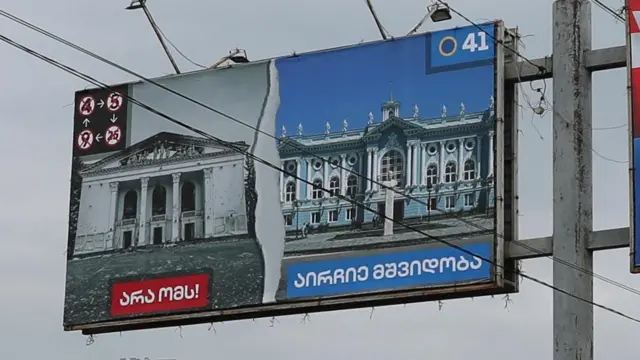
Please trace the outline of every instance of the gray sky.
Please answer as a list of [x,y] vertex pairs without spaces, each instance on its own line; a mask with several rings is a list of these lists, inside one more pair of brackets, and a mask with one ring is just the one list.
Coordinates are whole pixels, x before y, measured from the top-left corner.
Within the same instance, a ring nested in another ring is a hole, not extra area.
[[[179,331],[168,329],[97,336],[93,345],[85,346],[85,337],[78,333],[63,333],[62,324],[69,175],[71,147],[73,93],[87,85],[74,77],[1,43],[0,117],[5,128],[0,134],[0,149],[5,164],[0,181],[0,203],[5,205],[0,217],[3,235],[0,257],[0,358],[96,359],[101,360],[134,357],[189,359],[222,358],[243,359],[256,357],[284,360],[424,358],[465,359],[473,356],[479,358],[534,360],[552,357],[552,291],[526,280],[506,311],[500,299],[466,299],[446,302],[441,312],[435,302],[376,309],[370,319],[370,309],[311,315],[311,323],[301,324],[301,316],[280,317],[273,328],[268,319],[219,324],[210,332],[207,325],[186,327]],[[233,47],[247,48],[250,60],[377,39],[378,34],[362,0],[293,1],[289,0],[256,1],[150,0],[150,8],[166,35],[197,63],[211,64]],[[123,10],[129,0],[93,2],[77,0],[29,1],[0,0],[0,7],[149,77],[171,73],[171,68],[142,13]],[[521,238],[544,236],[551,234],[551,117],[533,117],[530,110],[521,111],[520,168]],[[594,131],[594,150],[603,156],[594,155],[594,187],[595,229],[628,226],[627,127]],[[518,26],[526,36],[526,57],[541,57],[551,52],[551,1],[450,0],[451,5],[476,22],[501,17],[509,27]],[[1,18],[2,33],[93,76],[111,83],[132,80],[123,73]],[[594,128],[618,126],[627,123],[625,69],[594,74]],[[631,334],[639,325],[596,309],[595,328],[595,358],[636,359],[640,344]],[[395,35],[405,34],[424,13],[425,0],[377,1],[376,7],[387,29]],[[633,277],[628,270],[628,249],[596,253],[595,272],[640,289],[640,275]],[[594,5],[593,48],[624,44],[624,26]],[[596,280],[596,301],[640,318],[640,297]],[[525,261],[524,268],[530,275],[551,281],[550,259]],[[465,24],[461,18],[442,24],[425,24],[424,31]],[[196,68],[175,55],[184,70]],[[603,0],[617,10],[622,0]],[[547,96],[551,98],[551,81],[547,81]]]

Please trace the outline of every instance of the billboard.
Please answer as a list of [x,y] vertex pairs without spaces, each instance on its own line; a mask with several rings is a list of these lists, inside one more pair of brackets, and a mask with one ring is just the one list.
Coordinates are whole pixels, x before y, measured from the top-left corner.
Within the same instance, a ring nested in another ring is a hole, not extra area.
[[504,259],[504,242],[515,239],[515,120],[504,121],[504,51],[497,44],[504,32],[501,21],[274,59],[76,93],[64,329],[96,333],[473,296],[517,291],[514,265]]
[[627,0],[627,44],[627,51],[628,53],[627,64],[628,69],[629,93],[628,103],[629,109],[630,162],[634,165],[630,167],[630,199],[631,201],[630,212],[631,217],[630,222],[630,260],[631,270],[634,274],[640,272],[640,254],[637,250],[639,245],[639,239],[637,231],[639,223],[638,215],[640,215],[639,202],[636,200],[640,192],[638,181],[640,168],[637,163],[640,161],[640,128],[640,52],[640,4],[640,0]]

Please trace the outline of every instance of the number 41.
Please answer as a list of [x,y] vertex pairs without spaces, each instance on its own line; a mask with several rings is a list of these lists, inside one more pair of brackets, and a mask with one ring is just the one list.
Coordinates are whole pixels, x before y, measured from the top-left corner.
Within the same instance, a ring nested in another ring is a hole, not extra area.
[[[464,42],[462,46],[462,50],[467,50],[471,52],[480,51],[485,51],[489,49],[489,46],[487,45],[486,34],[485,32],[479,32],[475,33],[469,33]],[[479,38],[479,44],[476,40],[476,37]]]

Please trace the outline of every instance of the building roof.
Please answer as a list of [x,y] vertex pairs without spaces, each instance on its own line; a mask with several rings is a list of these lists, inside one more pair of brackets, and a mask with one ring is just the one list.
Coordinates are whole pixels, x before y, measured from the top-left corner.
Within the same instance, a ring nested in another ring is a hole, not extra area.
[[217,157],[246,152],[249,147],[244,141],[222,143],[221,141],[199,137],[168,132],[162,132],[156,134],[102,159],[82,169],[80,173],[83,175],[114,172],[120,169],[172,163],[193,159]]

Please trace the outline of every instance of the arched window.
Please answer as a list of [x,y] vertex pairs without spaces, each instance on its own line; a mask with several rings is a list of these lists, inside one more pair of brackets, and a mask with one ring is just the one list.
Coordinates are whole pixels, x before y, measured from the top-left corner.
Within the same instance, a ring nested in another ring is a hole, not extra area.
[[161,215],[166,215],[166,189],[162,185],[157,185],[154,189],[152,195],[152,216]]
[[323,194],[323,184],[322,180],[318,179],[317,179],[313,181],[312,198],[313,199],[318,199],[322,198]]
[[356,176],[354,175],[350,175],[347,179],[347,187],[346,192],[347,192],[346,196],[355,196],[358,190],[358,180]]
[[391,110],[389,110],[388,113],[388,117],[389,119],[395,116],[395,113],[393,109]]
[[475,162],[470,159],[465,162],[464,167],[464,180],[474,180],[476,175],[475,172],[476,172],[475,167]]
[[286,184],[285,189],[285,202],[289,203],[293,202],[296,198],[296,183],[293,181],[291,181]]
[[397,187],[403,187],[404,173],[404,165],[403,158],[402,154],[398,151],[394,150],[390,150],[381,158],[380,175],[381,181],[388,181],[392,179],[397,181]]
[[194,211],[196,210],[196,197],[195,186],[192,182],[188,181],[183,184],[181,194],[181,212]]
[[446,164],[445,169],[445,182],[448,183],[452,183],[457,181],[457,167],[455,162],[451,161]]
[[330,179],[329,188],[331,196],[336,196],[340,194],[340,179],[336,176],[335,176]]
[[137,217],[137,213],[138,197],[136,190],[128,190],[124,198],[123,215],[122,219],[134,219]]
[[431,164],[427,167],[426,174],[426,185],[429,187],[435,186],[438,182],[438,169],[436,165],[435,164]]

